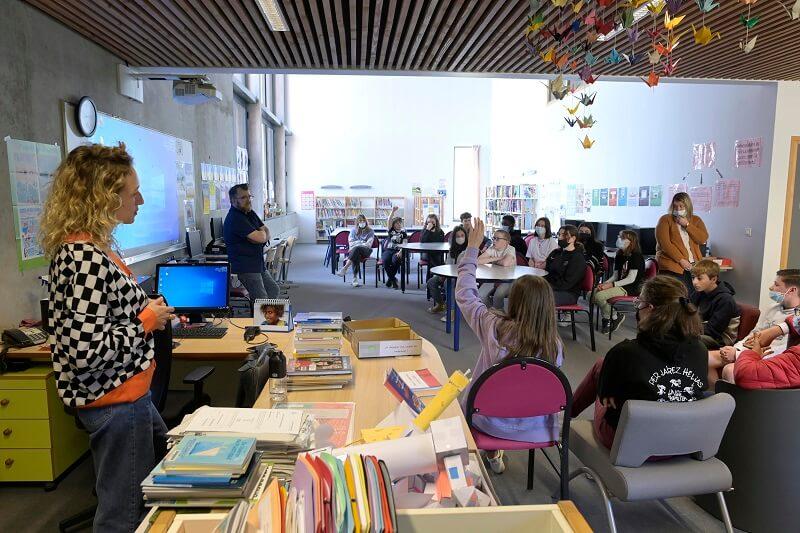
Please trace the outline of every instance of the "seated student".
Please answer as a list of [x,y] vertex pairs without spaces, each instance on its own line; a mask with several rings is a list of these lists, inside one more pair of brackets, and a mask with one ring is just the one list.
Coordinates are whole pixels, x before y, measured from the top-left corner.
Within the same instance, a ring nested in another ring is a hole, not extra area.
[[580,287],[585,275],[586,261],[580,243],[576,243],[578,231],[574,225],[566,225],[559,229],[558,236],[558,248],[547,257],[545,268],[548,273],[545,277],[553,289],[556,306],[576,304],[580,293]]
[[[427,282],[427,288],[433,299],[434,303],[433,307],[429,308],[428,312],[434,314],[445,311],[445,295],[444,290],[445,278],[434,274]],[[467,246],[467,231],[461,226],[456,226],[453,230],[450,237],[450,249],[447,264],[457,264],[461,257]]]
[[387,221],[388,235],[383,244],[383,252],[381,257],[387,277],[386,286],[390,288],[398,289],[398,284],[396,278],[397,271],[400,269],[402,256],[400,245],[408,241],[408,237],[406,233],[403,229],[403,218],[394,216],[398,209],[397,205],[393,207]]
[[[510,237],[507,231],[501,230],[496,230],[493,235],[492,242],[492,246],[486,249],[478,258],[478,264],[483,265],[488,265],[492,264],[503,267],[512,267],[516,265],[516,251],[510,244]],[[483,283],[480,287],[479,292],[485,305],[493,307],[500,310],[504,309],[505,303],[505,299],[508,295],[510,290],[510,284],[506,283]]]
[[529,260],[529,266],[536,268],[545,269],[547,257],[559,247],[552,234],[550,220],[546,217],[541,217],[536,222],[534,228],[535,235],[529,244],[526,256]]
[[[470,212],[465,212],[460,215],[460,224],[465,230],[468,235],[471,227],[472,229],[472,216]],[[491,240],[484,236],[484,240],[480,247],[481,254],[487,247],[491,246]]]
[[690,298],[693,304],[697,306],[703,320],[704,332],[700,339],[710,349],[717,349],[721,346],[729,346],[735,342],[737,333],[740,311],[733,296],[735,292],[732,286],[726,282],[719,282],[720,267],[713,261],[706,258],[697,262],[692,266],[691,273],[693,288]]
[[[436,214],[429,214],[421,234],[420,243],[443,243],[445,240],[445,235],[441,227],[439,219]],[[430,278],[430,269],[437,266],[444,264],[444,254],[437,252],[432,253],[422,253],[420,257],[428,262],[428,267],[426,280]]]
[[584,222],[578,227],[579,235],[579,242],[583,245],[584,251],[584,256],[587,262],[593,269],[595,273],[599,273],[603,263],[602,261],[605,256],[605,248],[604,244],[596,240],[594,224]]
[[625,340],[613,347],[604,358],[596,362],[574,393],[571,417],[576,417],[594,402],[594,434],[605,447],[611,448],[624,403],[634,399],[668,402],[687,402],[701,399],[706,388],[707,350],[699,339],[703,327],[696,307],[688,300],[686,286],[674,277],[660,275],[643,283],[637,307],[638,334],[635,340]]
[[[731,346],[724,346],[718,350],[709,351],[709,377],[711,386],[719,377],[719,372],[727,364],[733,363],[738,355],[745,350],[754,346],[754,333],[782,324],[787,318],[795,313],[795,308],[800,307],[800,269],[784,269],[778,271],[774,280],[768,289],[770,297],[775,303],[761,313],[758,325],[742,340]],[[783,352],[787,346],[787,332],[772,338],[770,345],[763,345],[765,358]]]
[[362,260],[370,256],[372,252],[372,246],[374,238],[374,232],[369,226],[365,216],[359,213],[356,220],[357,226],[351,229],[348,240],[349,246],[349,253],[348,258],[344,265],[336,274],[343,277],[352,264],[354,274],[353,287],[358,287],[362,285],[359,279],[360,269],[362,264]]
[[521,235],[521,231],[515,229],[516,219],[511,215],[504,215],[502,218],[502,229],[508,232],[510,236],[510,243],[519,255],[525,256],[527,252],[527,245]]
[[616,244],[618,249],[615,259],[613,273],[607,281],[598,285],[594,296],[596,304],[600,307],[602,315],[602,332],[617,331],[625,318],[625,313],[618,313],[613,320],[611,314],[612,310],[608,300],[615,297],[624,296],[638,296],[642,284],[644,280],[645,270],[644,259],[639,244],[637,235],[634,231],[624,230],[619,233]]
[[[723,379],[734,382],[740,387],[746,389],[777,389],[800,388],[800,316],[792,315],[786,319],[785,323],[755,333],[753,347],[742,352],[737,358],[735,363],[727,365],[723,371]],[[788,335],[789,339],[787,350],[767,358],[763,346],[769,346],[773,339],[781,334]]]
[[[465,319],[480,341],[481,350],[472,372],[472,383],[491,366],[508,358],[519,357],[537,357],[559,366],[563,364],[563,348],[556,329],[554,300],[549,285],[538,276],[524,276],[516,280],[511,286],[508,312],[488,309],[481,300],[476,281],[476,270],[478,262],[478,249],[481,243],[485,224],[476,218],[474,230],[469,233],[468,246],[463,258],[459,263],[456,290],[456,301]],[[472,416],[475,426],[483,432],[498,438],[529,442],[546,442],[558,440],[560,436],[561,424],[558,416],[550,415],[526,418],[495,418],[476,415]],[[487,452],[487,460],[492,471],[499,474],[505,470],[502,451]],[[470,385],[460,397],[461,406],[465,409]]]

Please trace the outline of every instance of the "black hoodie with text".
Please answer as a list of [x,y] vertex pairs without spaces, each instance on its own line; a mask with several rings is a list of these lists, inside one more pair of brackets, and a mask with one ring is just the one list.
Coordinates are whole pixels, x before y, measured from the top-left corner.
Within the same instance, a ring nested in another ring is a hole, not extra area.
[[735,339],[726,338],[725,334],[732,319],[740,315],[740,310],[734,298],[735,291],[729,283],[721,281],[715,290],[709,293],[693,291],[690,297],[691,302],[697,307],[704,323],[704,334],[712,338],[721,345],[731,344]]
[[598,398],[614,398],[617,409],[608,408],[605,415],[606,421],[616,429],[624,402],[631,399],[666,402],[686,402],[698,400],[703,397],[702,391],[707,388],[708,360],[708,350],[698,338],[684,338],[671,334],[661,337],[656,337],[640,332],[634,340],[628,339],[614,346],[605,357],[599,379]]

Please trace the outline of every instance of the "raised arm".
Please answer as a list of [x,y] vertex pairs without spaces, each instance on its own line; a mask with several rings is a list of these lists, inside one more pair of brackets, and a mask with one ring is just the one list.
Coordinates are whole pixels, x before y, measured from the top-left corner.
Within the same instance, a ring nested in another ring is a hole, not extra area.
[[462,259],[458,266],[458,274],[455,298],[460,310],[470,327],[480,339],[486,338],[491,332],[497,317],[490,312],[479,296],[476,278],[477,258],[483,232],[483,221],[475,218],[475,229],[469,233],[469,243]]

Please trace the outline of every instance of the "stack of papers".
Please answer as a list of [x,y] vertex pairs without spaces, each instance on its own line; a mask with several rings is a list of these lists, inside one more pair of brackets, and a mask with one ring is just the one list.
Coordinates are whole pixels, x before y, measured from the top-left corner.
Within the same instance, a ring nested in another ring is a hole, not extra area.
[[323,313],[317,312],[299,313],[295,315],[294,358],[329,356],[337,356],[341,354],[342,338],[342,312]]
[[338,389],[352,381],[353,373],[349,355],[337,355],[335,356],[319,356],[299,358],[290,358],[287,362],[287,381],[288,391],[328,389]]

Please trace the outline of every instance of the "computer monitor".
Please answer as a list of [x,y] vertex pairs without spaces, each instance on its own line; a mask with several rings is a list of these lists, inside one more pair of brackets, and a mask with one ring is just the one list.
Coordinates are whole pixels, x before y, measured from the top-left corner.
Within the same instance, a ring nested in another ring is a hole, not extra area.
[[644,255],[656,255],[656,243],[655,228],[639,228],[638,231],[641,250]]
[[186,240],[187,252],[190,258],[194,258],[203,254],[203,250],[201,232],[198,230],[186,230]]
[[223,219],[220,217],[211,217],[210,222],[211,236],[213,240],[223,239]]
[[576,227],[580,226],[580,224],[584,222],[583,220],[575,219],[568,219],[562,218],[561,221],[561,226],[572,225]]
[[175,308],[176,313],[187,315],[190,322],[203,322],[202,313],[209,313],[229,310],[230,272],[230,263],[168,263],[156,265],[156,279],[155,283],[157,293],[165,298],[167,304]]
[[608,223],[606,226],[605,243],[607,247],[616,248],[616,242],[620,231],[627,229],[629,229],[630,226],[623,224],[616,224]]

